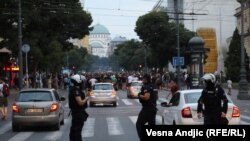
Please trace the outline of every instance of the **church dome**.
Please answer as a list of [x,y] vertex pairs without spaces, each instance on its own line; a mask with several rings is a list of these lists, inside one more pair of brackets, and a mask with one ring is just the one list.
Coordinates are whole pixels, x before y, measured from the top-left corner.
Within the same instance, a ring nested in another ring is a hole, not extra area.
[[89,34],[110,34],[107,28],[104,26],[100,24],[97,24],[93,26],[93,30],[89,32],[91,33]]

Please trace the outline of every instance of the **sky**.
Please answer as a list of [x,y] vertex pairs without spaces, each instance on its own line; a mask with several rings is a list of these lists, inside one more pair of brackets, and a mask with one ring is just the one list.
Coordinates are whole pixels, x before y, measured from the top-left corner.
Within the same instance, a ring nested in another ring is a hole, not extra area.
[[[139,39],[139,38],[134,31],[137,19],[147,13],[150,12],[158,1],[159,0],[81,0],[81,3],[84,4],[84,9],[91,13],[93,20],[92,26],[98,23],[104,25],[110,31],[112,39],[116,36],[122,36],[128,39]],[[217,40],[218,44],[225,44],[225,40],[232,35],[236,27],[235,9],[241,5],[235,0],[185,0],[184,7],[185,12],[193,12],[197,14],[207,14],[205,15],[197,15],[193,17],[191,16],[185,16],[186,19],[194,18],[195,20],[185,20],[184,23],[186,28],[192,31],[196,31],[197,28],[204,27],[210,27],[215,29],[217,34]]]

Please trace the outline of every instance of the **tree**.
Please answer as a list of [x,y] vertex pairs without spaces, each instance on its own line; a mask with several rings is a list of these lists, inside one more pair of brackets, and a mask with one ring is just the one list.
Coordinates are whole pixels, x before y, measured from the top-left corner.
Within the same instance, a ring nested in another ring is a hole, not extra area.
[[[241,38],[239,34],[238,29],[236,28],[233,34],[233,36],[229,46],[229,50],[227,54],[228,55],[224,63],[225,63],[226,71],[226,76],[229,80],[229,78],[234,82],[238,82],[240,78],[239,71],[240,73],[240,65],[238,65],[242,63],[240,62],[241,58]],[[249,79],[249,58],[245,49],[244,54],[245,52],[245,64],[248,77]]]
[[[30,55],[33,56],[34,62],[34,66],[37,66],[37,68],[42,70],[47,69],[52,67],[47,62],[42,65],[36,64],[42,62],[43,57],[46,56],[49,51],[54,50],[50,47],[57,47],[53,45],[51,46],[49,45],[53,42],[58,42],[62,51],[67,51],[73,49],[73,45],[67,41],[70,38],[81,38],[89,34],[90,27],[89,27],[92,22],[91,16],[88,12],[84,11],[79,0],[64,0],[56,1],[48,0],[50,1],[38,0],[22,0],[22,24],[23,42],[31,45]],[[18,9],[16,0],[0,0],[0,13],[5,13],[0,15],[0,36],[3,40],[0,45],[0,46],[6,46],[12,50],[14,58],[18,54],[17,27],[17,9]],[[32,54],[34,52],[38,53],[40,51],[40,55]],[[56,60],[57,63],[60,60]],[[60,63],[59,65],[64,65]]]
[[[153,67],[162,68],[168,65],[168,62],[172,60],[172,57],[177,55],[176,42],[176,31],[177,27],[175,23],[169,22],[169,19],[167,14],[163,12],[159,12],[153,11],[138,18],[136,25],[135,31],[138,35],[149,48],[151,48],[152,58],[150,58],[154,60],[151,60],[154,65]],[[184,28],[184,26],[180,24],[179,26],[180,32],[179,31],[180,37],[180,47],[181,55],[185,55],[185,46],[187,46],[188,40],[192,37],[193,33],[188,30]]]

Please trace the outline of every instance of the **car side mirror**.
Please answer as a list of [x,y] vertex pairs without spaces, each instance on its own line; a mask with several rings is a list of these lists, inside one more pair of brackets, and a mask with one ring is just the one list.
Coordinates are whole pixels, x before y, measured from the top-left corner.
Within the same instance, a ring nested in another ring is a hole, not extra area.
[[66,99],[66,98],[62,96],[60,99],[60,101],[65,101]]
[[170,105],[166,102],[162,102],[161,105],[163,107],[170,107]]

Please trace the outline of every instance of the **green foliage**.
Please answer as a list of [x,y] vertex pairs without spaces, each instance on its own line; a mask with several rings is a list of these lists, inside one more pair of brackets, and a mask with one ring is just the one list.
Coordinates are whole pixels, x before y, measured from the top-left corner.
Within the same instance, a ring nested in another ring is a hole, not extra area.
[[[41,0],[22,0],[22,34],[23,43],[29,44],[31,48],[29,55],[33,59],[31,63],[37,68],[35,69],[43,70],[56,71],[60,66],[64,65],[61,60],[62,51],[67,51],[73,48],[73,45],[67,41],[70,38],[81,38],[89,34],[90,27],[92,20],[90,13],[84,11],[79,0],[63,0],[57,1],[51,0],[47,1]],[[17,17],[18,9],[18,2],[15,0],[0,0],[0,36],[4,40],[0,43],[0,47],[7,46],[13,53],[13,57],[18,57],[18,38],[17,31],[18,15]],[[60,59],[58,60],[50,60],[52,59]],[[44,63],[44,60],[49,61]],[[48,56],[48,54],[52,54]]]
[[[233,34],[233,37],[229,47],[228,55],[224,63],[225,63],[226,71],[226,77],[231,79],[234,82],[238,82],[240,78],[240,73],[241,55],[241,38],[239,34],[238,29],[236,28]],[[248,77],[249,75],[249,58],[245,49],[244,54],[245,52],[245,59],[246,63],[245,64]]]

